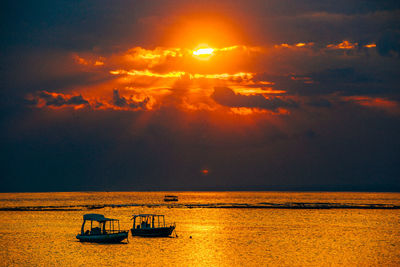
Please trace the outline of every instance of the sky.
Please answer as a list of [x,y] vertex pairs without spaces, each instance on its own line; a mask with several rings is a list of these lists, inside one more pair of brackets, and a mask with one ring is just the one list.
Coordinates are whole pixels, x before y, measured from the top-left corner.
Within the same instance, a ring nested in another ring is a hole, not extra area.
[[0,76],[0,139],[1,155],[0,172],[1,192],[37,191],[126,190],[321,190],[400,191],[400,1],[349,0],[327,1],[316,0],[294,1],[285,0],[221,1],[179,0],[117,1],[1,1]]

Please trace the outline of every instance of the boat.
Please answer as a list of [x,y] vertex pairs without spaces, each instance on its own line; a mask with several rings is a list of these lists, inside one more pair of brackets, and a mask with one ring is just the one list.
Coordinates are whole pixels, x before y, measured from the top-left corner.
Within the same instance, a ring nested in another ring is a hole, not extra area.
[[165,195],[164,200],[164,201],[168,202],[173,201],[178,201],[178,196],[172,195]]
[[133,227],[131,230],[132,236],[151,237],[169,237],[175,229],[175,223],[166,226],[164,215],[150,214],[140,214],[138,215],[133,215],[132,219],[133,221]]
[[[77,239],[82,242],[108,243],[119,243],[125,239],[127,239],[129,231],[127,230],[120,230],[119,220],[115,219],[107,218],[100,214],[85,214],[83,217],[83,223],[81,227],[81,233],[76,236]],[[85,225],[87,221],[90,221],[90,230],[87,226],[87,230],[85,230]],[[117,223],[118,229],[115,228]]]

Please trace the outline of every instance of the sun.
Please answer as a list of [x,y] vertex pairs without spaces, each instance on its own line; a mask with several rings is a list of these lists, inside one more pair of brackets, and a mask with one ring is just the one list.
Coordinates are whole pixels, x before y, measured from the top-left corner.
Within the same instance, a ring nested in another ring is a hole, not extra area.
[[206,55],[212,55],[214,51],[214,49],[212,48],[201,48],[199,49],[198,49],[194,51],[193,50],[193,54],[197,56]]
[[209,60],[214,54],[215,49],[207,46],[201,46],[192,51],[193,56],[198,59],[203,60]]

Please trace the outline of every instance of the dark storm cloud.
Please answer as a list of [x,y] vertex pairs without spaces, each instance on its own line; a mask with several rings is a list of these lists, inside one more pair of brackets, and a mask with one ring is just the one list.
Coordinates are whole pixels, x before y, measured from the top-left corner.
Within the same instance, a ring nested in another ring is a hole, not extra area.
[[119,95],[119,91],[115,89],[114,91],[113,89],[113,104],[118,107],[127,107],[135,109],[138,108],[145,108],[150,99],[147,97],[142,101],[135,101],[131,99],[126,99],[128,98]]
[[45,101],[45,105],[50,106],[60,107],[66,105],[73,105],[71,106],[80,105],[89,105],[89,102],[82,97],[82,95],[67,96],[60,94],[52,94],[45,91],[39,93],[39,98],[44,100]]
[[213,93],[211,97],[218,103],[225,106],[232,107],[238,107],[257,108],[271,110],[276,110],[279,108],[294,108],[298,107],[298,104],[292,100],[279,98],[277,97],[272,97],[268,99],[261,95],[253,95],[245,96],[247,95],[236,94],[232,89],[224,87],[215,87]]

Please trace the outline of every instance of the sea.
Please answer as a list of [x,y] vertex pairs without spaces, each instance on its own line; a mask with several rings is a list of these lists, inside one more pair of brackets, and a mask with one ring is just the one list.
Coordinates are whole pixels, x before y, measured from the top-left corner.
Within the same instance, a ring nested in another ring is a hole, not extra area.
[[[38,193],[0,193],[0,266],[400,266],[400,193],[325,192],[60,192]],[[163,214],[167,223],[176,223],[176,232],[170,238],[146,238],[129,236],[128,240],[118,244],[81,243],[75,237],[80,231],[84,213],[102,214],[107,217],[119,219],[121,228],[127,230],[132,227],[132,214]],[[178,195],[179,202],[164,202],[164,195]]]

